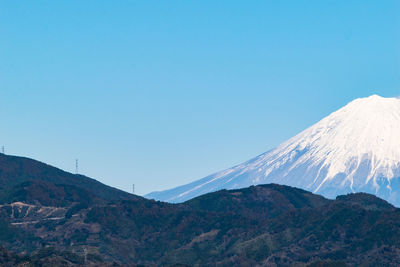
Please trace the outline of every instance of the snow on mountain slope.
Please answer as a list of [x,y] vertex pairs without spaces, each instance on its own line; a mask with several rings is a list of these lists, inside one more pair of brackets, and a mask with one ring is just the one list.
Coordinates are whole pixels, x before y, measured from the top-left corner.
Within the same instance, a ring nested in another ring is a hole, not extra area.
[[353,192],[366,192],[375,194],[400,207],[400,98],[385,98],[374,95],[367,98],[356,99],[304,131],[270,151],[260,155],[244,163],[183,186],[160,192],[153,192],[145,197],[171,202],[181,202],[202,194],[222,189],[229,189],[240,188],[258,184],[273,183],[283,184],[302,188],[332,198],[338,195]]

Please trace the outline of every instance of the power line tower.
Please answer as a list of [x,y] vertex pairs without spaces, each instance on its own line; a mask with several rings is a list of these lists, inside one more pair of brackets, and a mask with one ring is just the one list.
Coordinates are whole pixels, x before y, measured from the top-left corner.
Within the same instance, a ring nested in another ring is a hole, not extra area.
[[78,174],[78,163],[79,163],[77,158],[75,161],[75,173]]
[[133,184],[132,187],[132,194],[136,193],[135,192],[135,184]]
[[5,154],[5,147],[3,145],[1,149],[2,149],[2,154]]

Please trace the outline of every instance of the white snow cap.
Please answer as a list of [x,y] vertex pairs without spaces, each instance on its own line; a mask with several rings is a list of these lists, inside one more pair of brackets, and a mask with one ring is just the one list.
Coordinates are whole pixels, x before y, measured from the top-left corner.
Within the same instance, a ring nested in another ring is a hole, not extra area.
[[[384,98],[377,95],[373,95],[366,98],[360,98],[353,101],[344,107],[325,118],[319,122],[283,144],[276,149],[276,152],[284,153],[296,147],[304,148],[308,148],[309,152],[303,155],[296,164],[300,164],[306,160],[312,159],[315,165],[322,164],[321,168],[326,166],[328,170],[325,178],[315,191],[316,193],[325,181],[331,179],[340,173],[347,173],[347,179],[352,183],[352,179],[362,161],[367,157],[371,159],[371,169],[366,179],[365,184],[371,179],[381,175],[389,179],[393,178],[394,174],[392,170],[399,167],[400,159],[400,99],[394,98]],[[357,161],[357,166],[350,169],[349,163]]]
[[222,189],[229,189],[245,187],[256,184],[273,183],[285,184],[301,188],[330,197],[334,197],[339,194],[362,191],[376,194],[392,202],[400,205],[400,199],[396,194],[400,189],[400,98],[386,98],[375,95],[365,98],[360,98],[353,101],[274,149],[244,163],[201,179],[190,184],[161,192],[154,192],[147,196],[165,201],[180,202],[202,194]]

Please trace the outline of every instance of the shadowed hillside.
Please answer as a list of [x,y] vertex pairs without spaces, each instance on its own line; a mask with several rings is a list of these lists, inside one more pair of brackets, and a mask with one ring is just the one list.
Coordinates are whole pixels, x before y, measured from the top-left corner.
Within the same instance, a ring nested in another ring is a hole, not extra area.
[[81,175],[77,175],[66,172],[62,170],[46,164],[32,159],[21,157],[5,155],[0,153],[0,189],[2,193],[8,193],[8,191],[13,190],[15,186],[21,186],[21,183],[30,181],[50,183],[56,185],[71,185],[85,190],[103,199],[108,200],[134,199],[138,197],[117,189],[105,185],[91,178]]
[[67,173],[42,163],[29,159],[1,155],[0,160],[0,178],[1,182],[0,199],[0,245],[4,246],[0,259],[2,266],[95,266],[113,265],[132,266],[138,265],[151,266],[215,266],[359,266],[394,266],[400,264],[400,211],[385,201],[371,195],[363,193],[340,196],[335,200],[330,200],[300,189],[274,184],[254,186],[237,190],[224,190],[204,195],[180,204],[171,204],[141,198],[104,185],[92,179]]

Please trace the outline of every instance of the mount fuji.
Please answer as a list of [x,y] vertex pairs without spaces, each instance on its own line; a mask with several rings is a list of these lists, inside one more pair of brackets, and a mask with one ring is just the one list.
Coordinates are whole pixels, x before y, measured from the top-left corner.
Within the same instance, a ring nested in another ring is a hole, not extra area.
[[353,192],[365,192],[374,194],[400,207],[400,98],[385,98],[375,95],[365,98],[358,98],[277,147],[246,162],[228,169],[216,173],[188,184],[164,191],[150,193],[145,197],[170,202],[181,202],[203,194],[223,189],[236,189],[259,184],[274,183],[298,187],[330,198]]

